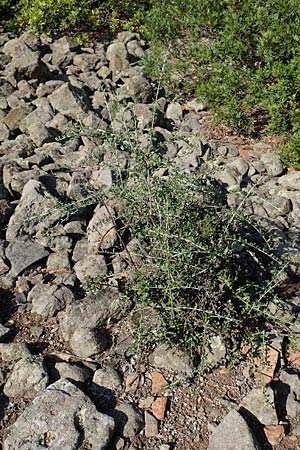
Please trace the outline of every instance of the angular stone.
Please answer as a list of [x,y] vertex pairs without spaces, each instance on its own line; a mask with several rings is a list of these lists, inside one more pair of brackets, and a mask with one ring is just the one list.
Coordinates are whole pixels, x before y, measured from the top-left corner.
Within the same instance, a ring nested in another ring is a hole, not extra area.
[[169,104],[166,111],[166,118],[170,119],[174,121],[179,121],[182,119],[183,115],[183,113],[182,108],[180,104],[176,102],[173,102]]
[[274,218],[274,219],[280,216],[283,216],[289,213],[292,207],[292,203],[291,202],[288,198],[278,197],[274,197],[272,198],[264,201],[263,203],[263,207],[266,211],[269,217]]
[[154,416],[147,411],[145,411],[145,435],[148,439],[150,437],[157,436],[159,432],[159,428],[158,421]]
[[10,134],[10,130],[9,129],[5,124],[6,123],[1,122],[0,125],[0,142],[4,141],[8,139],[9,139]]
[[83,117],[88,111],[89,105],[87,97],[84,92],[80,89],[75,87],[70,84],[65,83],[54,91],[48,98],[54,110],[61,113],[70,118],[77,120]]
[[47,271],[50,273],[65,272],[70,271],[70,264],[68,252],[64,252],[63,251],[59,252],[51,253],[48,258],[47,263]]
[[108,336],[105,331],[105,327],[108,321],[112,321],[120,318],[123,309],[127,306],[120,302],[119,294],[117,289],[112,287],[103,289],[95,294],[90,294],[85,297],[83,301],[78,301],[66,307],[66,311],[61,315],[60,322],[60,330],[62,335],[65,340],[70,342],[71,348],[76,355],[82,357],[89,357],[94,356],[104,350],[109,344]]
[[65,214],[59,206],[58,202],[46,189],[39,181],[31,180],[26,183],[19,203],[9,221],[6,233],[6,240],[11,241],[20,238],[32,237],[52,227],[58,220],[62,218]]
[[15,49],[12,59],[8,66],[9,69],[13,69],[15,72],[15,76],[17,80],[21,80],[25,78],[30,79],[28,80],[35,79],[44,81],[52,77],[46,64],[40,59],[40,55],[36,52],[32,51],[25,43],[22,47],[20,46]]
[[119,404],[116,409],[110,412],[113,418],[114,418],[116,423],[116,427],[119,433],[125,437],[133,438],[135,436],[142,430],[145,424],[142,411],[138,407],[133,404],[127,403]]
[[28,131],[30,138],[37,147],[41,147],[45,143],[53,141],[55,137],[53,133],[50,132],[50,131],[43,123],[39,122],[34,122],[28,127]]
[[114,368],[107,366],[108,367],[103,367],[95,371],[93,378],[93,382],[98,385],[112,390],[119,389],[122,387],[122,380],[120,374]]
[[249,163],[243,158],[237,158],[227,164],[227,167],[234,168],[241,176],[245,176],[247,173],[249,169]]
[[64,309],[67,305],[72,303],[75,299],[73,292],[65,286],[55,285],[48,285],[38,284],[31,290],[28,296],[28,301],[32,302],[32,312],[39,314],[46,317],[51,317],[55,316],[58,312]]
[[124,80],[124,85],[128,94],[133,100],[133,101],[138,103],[140,102],[145,103],[151,100],[152,93],[152,89],[150,84],[148,80],[142,75],[136,74]]
[[274,393],[272,389],[268,387],[258,387],[250,391],[240,404],[240,407],[242,407],[245,415],[248,412],[257,418],[262,424],[267,425],[272,425],[278,423],[278,419],[275,407],[274,400]]
[[11,265],[11,270],[14,275],[18,275],[27,268],[36,262],[48,256],[49,252],[45,248],[38,244],[34,242],[30,241],[24,241],[17,239],[8,244],[6,251],[6,258],[10,261]]
[[32,110],[31,106],[30,106],[26,104],[10,109],[10,110],[5,117],[3,121],[6,126],[11,130],[17,130],[19,127],[21,122]]
[[0,97],[6,97],[13,93],[15,89],[12,85],[11,83],[10,83],[6,80],[2,78],[0,78]]
[[[5,326],[1,324],[0,325],[0,342],[2,342],[6,340],[8,336],[11,332],[11,328]],[[1,271],[0,274],[1,276]]]
[[31,354],[28,348],[27,344],[19,342],[15,343],[8,343],[10,344],[2,343],[0,345],[0,351],[1,359],[6,362],[17,361],[21,359],[22,358],[30,357],[32,355]]
[[83,383],[87,382],[91,376],[91,372],[92,373],[90,369],[82,365],[75,364],[71,364],[66,362],[58,362],[55,364],[55,368],[58,372],[60,376],[60,378],[64,378],[72,380]]
[[16,362],[13,369],[6,382],[3,390],[6,396],[10,398],[18,398],[33,399],[38,394],[44,390],[49,382],[49,378],[45,367],[42,360],[34,357],[26,357],[28,358],[23,358]]
[[77,448],[85,448],[91,450],[105,450],[109,444],[114,430],[114,420],[110,417],[97,411],[94,405],[84,393],[68,380],[61,379],[51,385],[27,407],[17,420],[7,431],[3,446],[3,450],[38,450],[43,447],[47,447],[53,450],[73,450]]
[[98,205],[95,210],[93,216],[88,225],[87,230],[87,235],[89,246],[89,252],[94,253],[98,253],[99,250],[106,250],[113,247],[116,243],[117,239],[117,232],[115,224],[115,212],[113,208],[109,206],[102,206]]
[[163,344],[156,347],[156,349],[150,354],[149,359],[150,364],[157,368],[168,369],[187,374],[191,373],[193,371],[193,367],[188,357],[182,352],[178,350],[169,347]]
[[62,38],[55,40],[51,46],[52,54],[51,61],[54,66],[59,66],[63,68],[70,64],[75,54],[79,49],[80,45],[74,41],[71,37],[67,36],[63,36]]
[[206,363],[208,367],[213,366],[220,362],[226,355],[226,347],[222,340],[220,336],[216,335],[217,336],[213,336],[209,339],[206,351],[206,356],[205,363]]
[[238,412],[232,409],[225,417],[217,428],[215,429],[210,437],[209,442],[208,450],[261,450],[260,446],[257,442],[246,422]]
[[20,129],[23,133],[27,133],[32,125],[32,124],[37,123],[37,124],[41,123],[45,125],[47,123],[52,119],[54,115],[52,109],[50,105],[46,100],[47,99],[42,99],[47,103],[41,107],[36,108],[35,110],[30,113],[19,123],[19,127]]
[[264,164],[268,174],[274,177],[282,175],[284,171],[284,166],[283,164],[277,155],[272,153],[262,153],[260,159],[263,164]]
[[87,281],[87,279],[96,279],[101,276],[107,274],[107,267],[105,259],[103,255],[87,255],[81,259],[75,264],[73,268],[75,272],[78,279],[83,283]]
[[299,415],[300,411],[300,381],[298,373],[292,371],[290,372],[286,370],[282,370],[280,376],[280,384],[278,384],[278,395],[280,399],[281,397],[282,402],[285,406],[287,415],[294,419]]
[[128,53],[126,47],[123,43],[119,42],[115,42],[115,43],[110,44],[107,49],[106,55],[109,62],[109,66],[115,77],[118,73],[119,73],[129,68]]

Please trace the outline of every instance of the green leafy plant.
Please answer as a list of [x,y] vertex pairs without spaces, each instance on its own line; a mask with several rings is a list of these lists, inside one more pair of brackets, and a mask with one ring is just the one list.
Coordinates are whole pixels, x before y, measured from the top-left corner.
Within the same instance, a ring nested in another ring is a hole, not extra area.
[[155,144],[142,151],[132,154],[134,164],[115,184],[113,190],[114,198],[119,198],[118,218],[127,228],[127,241],[134,237],[138,239],[143,249],[142,263],[130,265],[133,276],[126,279],[123,288],[134,301],[139,319],[138,335],[139,343],[162,342],[178,346],[186,351],[197,361],[205,359],[205,346],[214,335],[222,336],[229,349],[233,341],[240,343],[254,332],[257,336],[259,327],[267,320],[278,326],[280,320],[268,313],[268,303],[275,298],[279,278],[278,273],[284,269],[272,249],[273,243],[265,238],[265,232],[242,215],[242,208],[234,212],[227,207],[223,191],[217,183],[198,174],[183,173],[170,164],[161,151],[157,151]]
[[[291,135],[298,132],[300,120],[300,99],[299,95],[300,71],[299,59],[300,41],[300,17],[298,13],[298,2],[294,0],[271,0],[266,2],[261,0],[222,0],[218,2],[189,0],[184,3],[175,0],[168,2],[162,0],[153,6],[146,18],[146,34],[151,43],[151,49],[145,60],[145,67],[150,76],[157,78],[162,65],[166,67],[164,81],[168,95],[187,96],[195,93],[204,99],[217,120],[225,120],[234,131],[247,134],[280,133],[287,133]],[[291,161],[299,167],[299,158],[294,149],[295,137],[290,147],[286,147],[284,155],[291,151]]]

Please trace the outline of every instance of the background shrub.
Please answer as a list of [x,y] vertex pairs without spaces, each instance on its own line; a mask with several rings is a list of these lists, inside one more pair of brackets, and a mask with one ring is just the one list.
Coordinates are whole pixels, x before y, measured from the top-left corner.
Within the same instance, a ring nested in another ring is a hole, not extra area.
[[[57,0],[1,0],[0,3],[1,18],[3,23],[11,28],[21,27],[36,34],[55,34],[66,31],[79,33],[83,31],[95,31],[102,32],[108,30],[116,31],[122,29],[142,29],[145,12],[151,5],[151,0],[134,1],[126,0]],[[7,18],[12,19],[7,23]]]
[[[162,59],[166,57],[174,62],[173,71],[181,74],[177,79],[180,87],[191,93],[191,88],[206,100],[219,119],[224,119],[236,130],[246,132],[254,132],[258,129],[276,133],[299,130],[300,121],[299,89],[300,77],[300,25],[299,2],[294,0],[272,0],[268,1],[256,0],[221,0],[217,2],[206,0],[199,2],[195,0],[188,0],[183,7],[179,1],[175,0],[170,2],[161,1],[159,5],[154,5],[147,18],[148,34],[154,48],[153,52],[155,59],[160,52]],[[179,39],[181,46],[169,45]],[[189,81],[185,87],[185,72]],[[157,17],[164,17],[161,22]]]

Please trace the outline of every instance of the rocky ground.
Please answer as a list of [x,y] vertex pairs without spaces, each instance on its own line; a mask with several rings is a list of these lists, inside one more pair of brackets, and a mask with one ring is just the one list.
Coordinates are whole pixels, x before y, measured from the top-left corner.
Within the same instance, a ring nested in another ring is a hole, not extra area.
[[[206,111],[200,101],[192,100],[185,105],[165,100],[162,92],[143,75],[140,60],[147,48],[145,43],[136,35],[124,32],[113,42],[106,39],[81,47],[66,36],[54,41],[24,33],[18,37],[2,33],[0,37],[0,327],[1,436],[4,450],[30,450],[48,448],[55,450],[81,449],[214,450],[290,449],[300,448],[300,355],[286,348],[286,336],[275,330],[266,350],[267,357],[260,375],[252,373],[249,360],[231,370],[221,366],[226,350],[221,340],[210,343],[209,356],[213,370],[189,377],[194,370],[191,361],[178,351],[162,346],[137,353],[134,349],[135,316],[124,312],[126,308],[119,291],[120,275],[127,269],[124,254],[119,250],[115,209],[101,204],[101,189],[111,189],[116,171],[126,169],[130,163],[128,144],[137,138],[140,146],[147,145],[150,130],[162,145],[173,164],[186,171],[200,171],[218,180],[227,189],[227,204],[235,210],[242,208],[266,227],[277,240],[278,257],[290,259],[290,269],[294,274],[284,294],[286,298],[285,321],[291,324],[297,340],[300,297],[298,280],[300,256],[300,172],[288,170],[265,142],[252,142],[247,151],[234,144],[209,138],[206,128]],[[112,285],[97,291],[86,285],[86,279],[107,273],[111,275]],[[124,250],[131,251],[137,246],[133,238]],[[276,304],[271,312],[276,315]]]

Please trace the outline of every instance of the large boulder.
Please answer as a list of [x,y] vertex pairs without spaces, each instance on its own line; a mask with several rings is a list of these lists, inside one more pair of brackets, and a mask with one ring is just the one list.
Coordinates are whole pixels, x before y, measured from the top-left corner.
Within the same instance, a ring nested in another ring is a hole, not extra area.
[[94,405],[83,392],[70,382],[65,379],[61,379],[51,385],[29,405],[13,425],[7,431],[3,444],[3,450],[39,450],[42,448],[50,448],[53,450],[71,450],[78,449],[103,450],[107,448],[114,430],[114,419],[97,411]]

